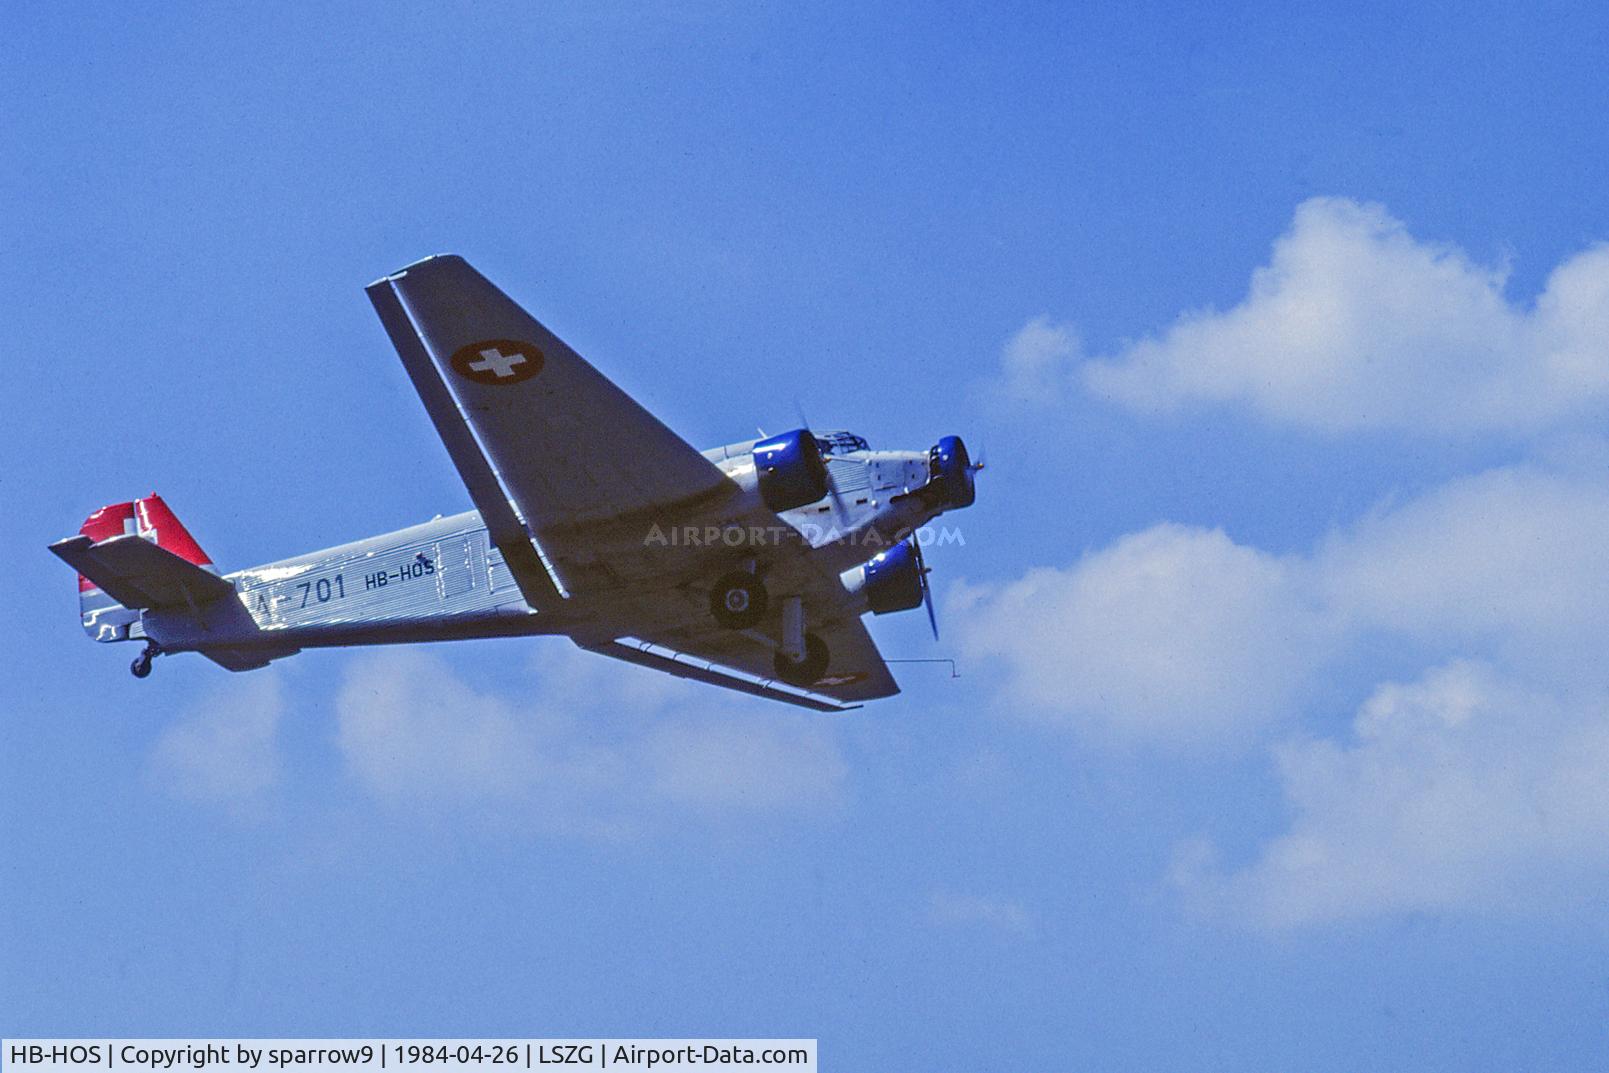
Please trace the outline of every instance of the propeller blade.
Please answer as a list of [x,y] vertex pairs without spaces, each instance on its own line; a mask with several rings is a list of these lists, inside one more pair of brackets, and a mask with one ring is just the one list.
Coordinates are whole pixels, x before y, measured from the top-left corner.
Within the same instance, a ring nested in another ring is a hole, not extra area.
[[923,602],[926,609],[935,642],[939,639],[939,632],[929,578],[930,570],[926,567],[924,558],[922,554],[919,541],[912,537],[912,547],[919,574]]
[[[841,494],[831,477],[829,468],[828,491],[833,510],[834,526],[841,532],[847,531],[850,527],[848,516]],[[800,399],[795,395],[794,402],[796,414],[801,428],[811,430],[810,422]]]
[[829,497],[832,503],[835,526],[841,530],[846,530],[850,527],[846,510],[844,506],[842,496],[831,476],[829,468],[828,481]]

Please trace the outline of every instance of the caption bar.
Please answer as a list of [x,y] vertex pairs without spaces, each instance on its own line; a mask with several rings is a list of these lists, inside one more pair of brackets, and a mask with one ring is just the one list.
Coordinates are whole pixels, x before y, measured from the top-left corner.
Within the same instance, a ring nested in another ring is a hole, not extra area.
[[495,1039],[0,1039],[0,1070],[30,1072],[113,1070],[129,1073],[314,1073],[388,1070],[402,1073],[477,1071],[620,1069],[664,1073],[787,1070],[791,1073],[816,1073],[817,1040],[811,1039]]

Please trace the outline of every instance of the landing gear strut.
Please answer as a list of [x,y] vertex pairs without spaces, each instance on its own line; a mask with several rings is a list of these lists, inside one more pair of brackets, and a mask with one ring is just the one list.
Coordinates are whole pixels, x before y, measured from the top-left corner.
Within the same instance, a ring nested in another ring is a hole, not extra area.
[[797,661],[790,659],[781,649],[775,653],[774,668],[777,679],[795,687],[806,688],[813,685],[826,674],[829,662],[829,652],[825,643],[816,634],[808,633],[804,635],[804,657]]
[[735,571],[720,578],[712,588],[710,598],[710,612],[721,626],[731,629],[747,629],[757,624],[763,618],[768,602],[768,593],[763,583],[755,574],[745,571]]
[[148,642],[141,654],[134,659],[130,666],[131,673],[138,679],[143,679],[149,676],[152,670],[152,662],[155,656],[160,655],[161,649],[153,642]]

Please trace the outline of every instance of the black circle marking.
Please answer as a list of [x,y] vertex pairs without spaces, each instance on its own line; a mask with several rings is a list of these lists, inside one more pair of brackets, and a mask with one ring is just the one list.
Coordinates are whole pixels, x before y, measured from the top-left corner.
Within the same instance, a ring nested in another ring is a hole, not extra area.
[[458,349],[451,357],[449,363],[455,373],[478,384],[497,386],[517,384],[536,376],[545,364],[544,354],[535,346],[527,342],[503,339],[495,339],[472,343]]

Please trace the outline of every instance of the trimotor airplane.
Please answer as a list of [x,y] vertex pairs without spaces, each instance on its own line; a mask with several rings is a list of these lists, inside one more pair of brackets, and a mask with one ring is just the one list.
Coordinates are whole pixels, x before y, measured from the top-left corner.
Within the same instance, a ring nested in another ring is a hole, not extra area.
[[102,507],[51,551],[78,570],[82,624],[93,640],[145,642],[130,669],[144,679],[156,655],[194,651],[233,671],[250,670],[307,648],[529,635],[566,635],[584,649],[703,682],[819,710],[836,712],[899,690],[860,617],[932,606],[918,529],[943,512],[973,504],[976,465],[958,436],[946,436],[924,451],[872,451],[859,435],[801,429],[700,452],[686,443],[457,255],[425,259],[369,285],[366,291],[478,509],[232,574],[221,574],[158,495]]

